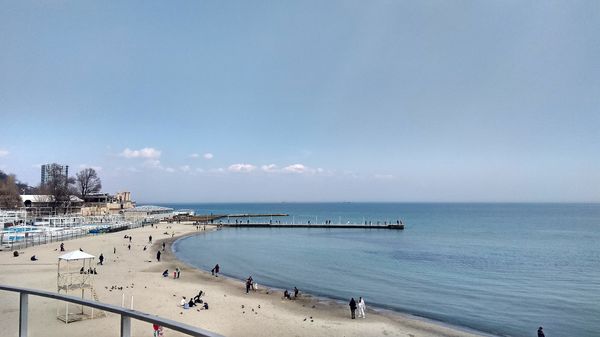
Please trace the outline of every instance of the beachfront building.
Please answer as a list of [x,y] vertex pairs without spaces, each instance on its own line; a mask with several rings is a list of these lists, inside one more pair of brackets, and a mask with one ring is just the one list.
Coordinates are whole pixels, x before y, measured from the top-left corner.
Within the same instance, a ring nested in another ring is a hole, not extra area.
[[86,196],[84,201],[85,205],[81,210],[83,216],[100,216],[114,214],[119,214],[128,209],[135,207],[135,202],[131,200],[131,192],[117,192],[114,196],[106,193],[97,193]]
[[11,226],[23,224],[27,221],[27,215],[26,211],[21,209],[22,210],[0,210],[0,229],[6,228]]
[[[55,205],[54,196],[50,195],[22,195],[20,196],[26,211],[30,215],[36,216],[51,215],[56,213],[55,208],[54,210]],[[75,196],[70,196],[68,205],[66,208],[66,213],[80,213],[84,203],[82,199]]]
[[51,164],[46,164],[41,166],[41,184],[42,186],[50,182],[54,178],[56,174],[59,174],[67,179],[68,175],[69,165],[62,165],[54,163]]
[[140,206],[124,210],[124,215],[127,220],[146,219],[160,220],[172,217],[173,215],[173,208],[159,206],[149,205]]

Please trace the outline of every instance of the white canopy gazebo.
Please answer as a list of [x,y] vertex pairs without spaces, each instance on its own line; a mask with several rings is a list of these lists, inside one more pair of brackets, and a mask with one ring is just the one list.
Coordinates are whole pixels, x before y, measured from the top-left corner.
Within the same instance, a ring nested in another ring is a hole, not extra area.
[[[58,259],[57,280],[57,284],[58,294],[62,291],[67,295],[71,292],[81,290],[81,297],[85,299],[85,289],[88,289],[89,297],[97,300],[95,294],[93,286],[94,274],[95,269],[93,266],[95,256],[79,250],[60,255]],[[84,319],[94,317],[93,307],[91,309],[91,316],[84,312],[83,304],[80,311],[74,312],[69,312],[69,302],[65,302],[65,307],[64,314],[57,306],[57,318],[67,323]]]

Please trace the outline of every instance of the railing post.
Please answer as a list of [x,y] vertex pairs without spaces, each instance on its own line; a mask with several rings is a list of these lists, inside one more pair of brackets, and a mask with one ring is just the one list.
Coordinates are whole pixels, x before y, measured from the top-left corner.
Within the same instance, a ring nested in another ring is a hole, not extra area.
[[26,293],[20,293],[20,303],[19,326],[19,337],[27,337],[28,333],[27,329],[28,327],[28,294]]
[[131,335],[131,321],[129,316],[124,316],[126,315],[121,314],[121,327],[120,336],[123,337],[130,337]]

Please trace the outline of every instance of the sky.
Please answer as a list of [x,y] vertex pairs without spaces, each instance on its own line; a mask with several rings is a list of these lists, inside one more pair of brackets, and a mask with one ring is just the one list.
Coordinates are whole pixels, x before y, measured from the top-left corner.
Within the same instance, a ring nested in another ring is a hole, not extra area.
[[0,9],[0,168],[33,185],[40,184],[40,164],[55,162],[69,165],[71,174],[88,166],[98,170],[105,192],[131,191],[134,199],[145,202],[412,201],[435,202],[600,202],[600,1],[118,1],[1,1]]

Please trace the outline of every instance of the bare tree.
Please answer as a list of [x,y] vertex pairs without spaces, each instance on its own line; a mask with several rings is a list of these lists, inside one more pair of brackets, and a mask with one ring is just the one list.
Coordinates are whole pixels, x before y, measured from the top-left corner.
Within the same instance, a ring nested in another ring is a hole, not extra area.
[[20,197],[19,190],[17,185],[15,175],[8,175],[1,171],[0,172],[0,209],[14,209],[18,208],[22,206],[22,201]]
[[92,193],[96,193],[100,191],[102,187],[100,178],[98,176],[96,171],[92,168],[85,168],[76,174],[76,186],[78,194],[81,198],[85,200],[85,197]]
[[41,194],[49,195],[51,198],[50,202],[57,213],[61,211],[66,212],[71,203],[71,195],[76,194],[73,185],[75,184],[75,180],[64,175],[59,165],[55,165],[50,168],[49,174],[50,178],[44,185],[40,186],[40,190]]

